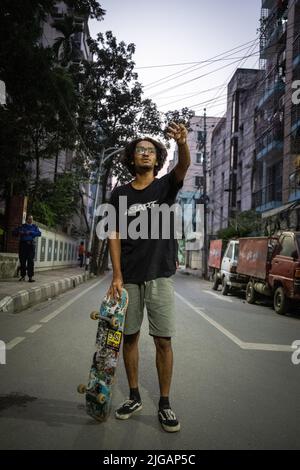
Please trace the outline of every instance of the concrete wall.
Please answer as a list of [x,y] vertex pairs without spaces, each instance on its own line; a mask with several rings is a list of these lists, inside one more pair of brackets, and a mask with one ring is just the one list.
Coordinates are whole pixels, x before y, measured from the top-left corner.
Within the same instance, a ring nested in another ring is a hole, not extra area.
[[81,240],[77,240],[64,234],[55,232],[40,224],[39,227],[42,233],[42,236],[36,239],[35,267],[37,271],[44,270],[61,268],[73,266],[78,264],[78,247]]

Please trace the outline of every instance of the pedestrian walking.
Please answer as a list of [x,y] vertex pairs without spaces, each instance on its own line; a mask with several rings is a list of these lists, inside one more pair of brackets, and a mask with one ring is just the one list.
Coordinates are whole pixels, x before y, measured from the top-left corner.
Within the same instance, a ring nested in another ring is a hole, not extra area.
[[111,203],[115,208],[117,216],[117,224],[115,232],[109,235],[109,247],[113,268],[113,279],[108,294],[117,298],[121,293],[122,286],[128,290],[129,300],[124,332],[123,355],[129,387],[129,398],[115,412],[116,418],[125,420],[143,408],[139,391],[138,376],[138,367],[139,359],[138,344],[143,317],[144,305],[146,305],[149,323],[149,334],[153,337],[156,349],[156,362],[160,391],[160,399],[158,405],[158,417],[163,429],[168,432],[180,431],[180,423],[171,407],[169,399],[173,365],[173,354],[171,340],[175,332],[175,322],[173,276],[176,272],[177,246],[174,231],[170,230],[170,236],[167,240],[162,237],[145,239],[133,237],[120,238],[119,227],[119,197],[127,196],[127,224],[131,223],[140,212],[147,211],[149,221],[151,217],[151,211],[163,204],[173,206],[178,192],[181,188],[190,163],[190,153],[187,143],[187,130],[184,125],[171,123],[167,130],[167,135],[176,141],[178,149],[178,163],[172,171],[160,178],[155,177],[164,165],[167,155],[167,150],[161,143],[151,138],[139,138],[128,144],[125,149],[124,162],[134,178],[131,183],[116,188],[111,195]]
[[84,267],[83,266],[84,255],[85,253],[84,241],[81,241],[81,242],[78,248],[78,256],[80,264],[80,268]]
[[26,219],[26,223],[16,228],[13,232],[16,236],[20,236],[19,251],[20,268],[21,276],[19,281],[25,281],[26,273],[27,273],[30,282],[35,282],[34,278],[34,268],[35,246],[35,238],[40,237],[41,233],[37,225],[33,224],[33,219],[32,215],[28,215]]

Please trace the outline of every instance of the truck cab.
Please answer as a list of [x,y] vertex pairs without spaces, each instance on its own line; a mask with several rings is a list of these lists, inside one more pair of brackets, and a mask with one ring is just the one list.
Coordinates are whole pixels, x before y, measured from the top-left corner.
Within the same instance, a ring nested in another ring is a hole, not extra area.
[[239,252],[239,240],[235,239],[229,241],[224,251],[223,248],[223,240],[211,240],[208,264],[211,271],[212,285],[212,290],[218,290],[219,285],[222,284],[222,294],[227,295],[231,289],[242,289],[246,288],[247,281],[247,277],[241,275],[237,273],[237,268]]
[[300,301],[300,232],[283,232],[280,236],[273,253],[270,269],[268,275],[268,282],[274,293],[274,307],[277,313],[284,314],[288,308],[290,299]]
[[222,294],[227,295],[231,289],[241,289],[245,287],[246,283],[244,278],[237,273],[237,269],[239,250],[239,240],[231,240],[228,244],[223,257],[221,265],[220,275],[222,286]]

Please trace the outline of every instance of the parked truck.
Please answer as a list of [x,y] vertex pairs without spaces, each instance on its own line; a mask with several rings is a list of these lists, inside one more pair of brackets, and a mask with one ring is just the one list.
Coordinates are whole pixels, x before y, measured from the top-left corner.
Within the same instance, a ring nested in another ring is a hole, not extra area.
[[220,284],[222,287],[222,294],[226,295],[235,288],[239,290],[245,288],[247,284],[247,278],[244,276],[237,273],[237,266],[239,251],[239,240],[230,240],[224,250],[224,245],[222,240],[213,240],[210,244],[209,258],[208,265],[211,271],[212,285],[213,290],[218,290]]
[[252,237],[239,239],[239,254],[237,266],[237,274],[248,277],[246,292],[246,299],[248,303],[253,304],[259,299],[267,296],[272,298],[275,311],[279,314],[284,315],[290,309],[292,302],[300,300],[300,232],[293,232],[287,231],[276,237]]

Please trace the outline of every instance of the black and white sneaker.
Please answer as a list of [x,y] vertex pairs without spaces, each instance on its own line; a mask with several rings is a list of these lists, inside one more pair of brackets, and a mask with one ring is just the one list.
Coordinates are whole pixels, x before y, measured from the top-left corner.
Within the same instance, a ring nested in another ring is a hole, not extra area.
[[165,409],[160,409],[158,412],[158,417],[162,427],[166,432],[178,432],[180,429],[180,424],[177,419],[175,413],[169,408]]
[[134,414],[141,410],[142,409],[142,405],[141,401],[127,399],[115,412],[115,414],[116,418],[125,420],[129,418]]

